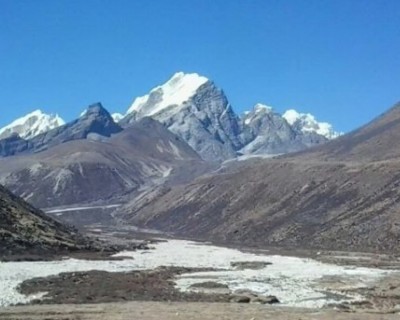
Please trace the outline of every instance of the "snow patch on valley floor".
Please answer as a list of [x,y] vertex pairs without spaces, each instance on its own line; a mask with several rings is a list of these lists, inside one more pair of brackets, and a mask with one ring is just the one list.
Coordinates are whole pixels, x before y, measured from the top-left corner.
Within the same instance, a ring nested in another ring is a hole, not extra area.
[[[315,285],[325,276],[340,276],[343,280],[356,286],[363,286],[382,277],[391,271],[376,269],[338,266],[319,262],[309,259],[272,255],[274,256],[246,253],[232,249],[188,241],[178,240],[156,243],[153,249],[146,252],[140,251],[132,251],[121,252],[115,255],[134,258],[118,261],[91,261],[71,259],[49,262],[6,262],[0,263],[0,307],[18,303],[26,303],[43,295],[25,296],[18,293],[17,288],[23,281],[38,277],[45,277],[67,272],[74,272],[94,270],[101,270],[111,272],[126,272],[136,270],[153,269],[160,266],[177,266],[193,268],[208,268],[221,269],[221,271],[205,272],[181,275],[176,280],[176,286],[181,290],[186,291],[190,290],[190,284],[208,281],[214,281],[227,284],[231,290],[246,288],[262,294],[277,296],[283,305],[302,307],[320,307],[333,301],[328,294]],[[231,267],[231,262],[240,262],[242,261],[259,261],[273,263],[260,270],[236,270]],[[348,300],[361,298],[359,297],[348,297]]]
[[[149,254],[143,255],[139,252],[123,252],[115,256],[131,256],[139,268],[154,268],[162,265],[167,266],[179,266],[191,268],[209,268],[220,269],[222,271],[204,272],[185,274],[177,278],[176,283],[179,290],[190,291],[190,286],[196,283],[211,281],[227,284],[232,291],[239,289],[249,289],[263,295],[276,295],[283,305],[289,306],[317,308],[321,307],[328,303],[339,302],[331,297],[333,292],[325,292],[318,284],[318,280],[322,280],[324,277],[337,276],[343,281],[352,283],[357,287],[363,287],[389,273],[390,271],[369,268],[347,267],[323,263],[311,259],[272,255],[261,255],[250,253],[246,253],[233,249],[202,244],[188,241],[170,240],[170,241],[158,244]],[[237,270],[231,267],[231,262],[244,262],[256,261],[273,263],[260,270]],[[342,300],[360,300],[360,296],[351,296]]]
[[68,260],[44,262],[0,262],[0,307],[3,307],[20,303],[28,303],[31,301],[42,297],[43,293],[28,296],[20,294],[17,290],[18,285],[27,280],[39,277],[46,277],[56,275],[61,273],[78,272],[93,270],[98,270],[102,271],[115,272],[131,271],[133,268],[131,261],[127,260],[117,261],[92,261],[72,259],[66,259]]
[[66,208],[52,209],[48,210],[44,209],[45,213],[59,213],[77,211],[86,210],[101,209],[105,209],[116,208],[121,206],[121,204],[113,204],[115,205],[97,206],[90,206],[72,207]]

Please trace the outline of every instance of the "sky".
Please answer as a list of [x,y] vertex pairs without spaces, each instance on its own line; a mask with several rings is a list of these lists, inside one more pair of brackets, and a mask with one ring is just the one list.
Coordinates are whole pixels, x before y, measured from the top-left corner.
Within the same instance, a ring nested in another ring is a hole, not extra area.
[[145,94],[152,88],[164,82],[177,71],[196,72],[209,78],[223,89],[236,112],[241,113],[259,102],[272,106],[279,112],[292,108],[314,114],[318,120],[331,122],[337,130],[347,132],[367,122],[400,100],[400,0],[389,0],[167,0],[0,0],[0,127],[25,114],[36,109],[59,114],[67,121],[76,118],[89,104],[99,101],[111,112],[125,112],[136,97]]

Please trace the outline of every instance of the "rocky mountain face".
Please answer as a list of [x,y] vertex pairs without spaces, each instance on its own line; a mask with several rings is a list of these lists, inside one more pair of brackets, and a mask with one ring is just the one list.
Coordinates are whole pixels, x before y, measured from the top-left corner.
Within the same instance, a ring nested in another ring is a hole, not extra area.
[[19,119],[0,130],[0,156],[4,157],[23,153],[38,152],[67,141],[102,136],[109,137],[145,117],[150,117],[160,122],[191,146],[204,160],[219,162],[242,155],[262,154],[273,155],[299,151],[309,147],[321,144],[338,136],[330,124],[318,122],[311,114],[301,114],[291,109],[282,115],[259,103],[250,111],[239,117],[234,111],[224,92],[210,80],[195,73],[189,74],[178,72],[164,84],[154,88],[147,95],[136,98],[125,115],[118,113],[109,114],[99,103],[92,106],[81,114],[80,118],[73,122],[66,124],[58,117],[49,116],[37,111]]
[[40,134],[63,125],[65,124],[65,121],[57,115],[51,115],[43,113],[41,110],[36,110],[16,120],[4,127],[0,129],[0,140],[7,138],[11,136],[16,135],[24,139],[29,139],[34,137]]
[[165,189],[145,203],[139,199],[133,199],[116,213],[120,218],[137,226],[159,229],[188,237],[211,239],[250,245],[271,245],[307,248],[399,252],[400,226],[399,206],[400,200],[400,149],[396,142],[400,140],[400,104],[360,129],[318,147],[273,159],[254,159],[246,161],[226,163],[220,170],[179,187]]
[[152,90],[149,95],[136,99],[125,117],[121,120],[120,124],[125,127],[143,117],[149,116],[166,125],[168,129],[183,139],[206,160],[212,161],[231,158],[236,155],[235,150],[239,148],[241,144],[238,138],[239,130],[238,118],[232,109],[223,91],[219,89],[209,80],[196,74],[189,74],[177,73],[167,83]]
[[[160,184],[167,180],[186,181],[194,176],[204,173],[209,167],[188,145],[158,122],[150,118],[143,118],[124,130],[115,124],[106,112],[98,106],[91,107],[80,119],[57,129],[58,137],[52,130],[46,134],[55,138],[47,143],[46,149],[40,152],[32,152],[0,159],[0,181],[14,192],[36,206],[43,208],[87,203],[108,204],[122,201],[125,195],[154,184]],[[71,135],[65,136],[68,131]]]
[[89,138],[96,139],[101,139],[101,137],[109,137],[113,134],[122,131],[122,128],[115,123],[108,111],[104,109],[100,103],[91,105],[79,119],[55,128],[35,136],[29,139],[24,139],[15,134],[7,138],[0,141],[0,157],[6,157],[16,155],[23,153],[28,154],[42,151],[52,147],[69,141]]
[[298,151],[327,142],[334,135],[329,125],[317,122],[312,116],[299,114],[291,118],[283,116],[266,106],[258,104],[250,111],[239,117],[233,110],[224,92],[208,79],[197,74],[177,73],[166,83],[151,90],[149,94],[136,98],[126,115],[111,114],[99,103],[94,104],[82,113],[78,119],[32,136],[13,134],[0,141],[0,181],[18,195],[36,206],[43,208],[66,206],[120,204],[133,199],[143,207],[174,186],[193,181],[195,177],[215,169],[219,162],[243,155],[274,155]]
[[210,161],[223,161],[242,154],[277,154],[298,151],[308,147],[324,143],[337,135],[327,123],[319,123],[310,115],[298,114],[298,119],[290,123],[285,117],[259,104],[241,118],[236,115],[223,91],[217,87],[213,82],[197,74],[191,74],[177,73],[166,83],[151,90],[149,94],[135,99],[124,118],[118,123],[125,128],[140,118],[149,116],[165,124],[167,128],[187,142],[204,159]]
[[325,143],[329,140],[325,136],[314,131],[305,131],[303,126],[290,124],[283,116],[277,113],[270,107],[258,103],[251,111],[244,113],[240,121],[241,129],[240,139],[242,142],[243,148],[239,150],[239,153],[247,155],[258,154],[269,154],[273,155],[293,152],[303,150],[309,147]]
[[81,249],[91,249],[91,245],[88,240],[78,235],[74,229],[63,225],[48,217],[42,212],[33,207],[20,198],[16,196],[0,185],[0,257],[21,254],[49,254],[59,252],[75,251]]

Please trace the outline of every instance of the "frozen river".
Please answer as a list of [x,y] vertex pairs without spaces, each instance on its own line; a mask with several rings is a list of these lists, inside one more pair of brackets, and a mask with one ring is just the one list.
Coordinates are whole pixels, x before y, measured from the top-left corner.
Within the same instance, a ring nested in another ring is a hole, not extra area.
[[[38,277],[45,277],[67,272],[74,272],[96,270],[115,272],[126,272],[136,270],[153,269],[160,266],[178,266],[192,268],[207,268],[222,269],[219,271],[192,273],[179,276],[176,280],[176,287],[184,291],[189,290],[192,284],[208,281],[212,281],[228,285],[232,291],[239,289],[249,289],[260,294],[277,296],[283,305],[301,307],[321,307],[328,303],[337,302],[338,298],[333,289],[323,287],[323,279],[334,278],[338,281],[352,287],[364,287],[389,273],[391,271],[377,269],[339,266],[320,262],[310,259],[274,255],[246,253],[237,250],[188,241],[178,240],[170,240],[166,242],[161,242],[153,245],[154,249],[145,251],[123,252],[115,255],[134,258],[117,261],[94,261],[71,259],[48,262],[0,262],[0,307],[20,303],[27,303],[34,299],[42,297],[45,293],[38,294],[34,296],[26,296],[18,293],[17,288],[23,281]],[[272,263],[259,270],[238,270],[231,266],[231,262],[250,262],[257,261]],[[347,296],[339,299],[351,301],[363,298],[359,296]]]

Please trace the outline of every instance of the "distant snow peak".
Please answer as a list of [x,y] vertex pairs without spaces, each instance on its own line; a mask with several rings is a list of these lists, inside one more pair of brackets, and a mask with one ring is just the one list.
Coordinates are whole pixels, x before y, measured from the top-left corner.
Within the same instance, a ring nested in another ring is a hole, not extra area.
[[55,115],[43,113],[41,110],[38,109],[22,117],[15,120],[6,126],[0,129],[0,139],[8,137],[14,134],[18,134],[21,138],[28,139],[32,138],[35,136],[65,124],[64,120],[56,114]]
[[341,133],[334,131],[332,125],[326,122],[318,122],[314,116],[308,113],[300,113],[293,109],[288,110],[282,115],[289,124],[298,128],[303,132],[314,132],[327,138],[328,139],[334,139],[340,136]]
[[261,103],[257,103],[254,107],[255,112],[257,113],[261,112],[265,112],[268,113],[273,111],[273,107],[269,106],[266,105]]
[[249,125],[253,120],[262,118],[263,117],[267,114],[273,113],[274,111],[273,107],[260,103],[256,103],[251,111],[245,111],[243,114],[244,123],[245,125]]
[[117,123],[125,116],[120,113],[114,113],[111,115],[115,123]]
[[150,93],[144,96],[136,98],[131,106],[126,113],[138,112],[141,116],[151,116],[171,106],[179,106],[190,99],[195,94],[199,87],[208,81],[208,79],[196,73],[192,73],[186,74],[182,72],[177,72],[167,82],[162,85],[156,87],[150,91]]
[[291,110],[287,110],[283,115],[283,116],[290,125],[292,125],[294,124],[303,117],[314,117],[310,114],[308,114],[300,113],[293,109],[289,109]]

